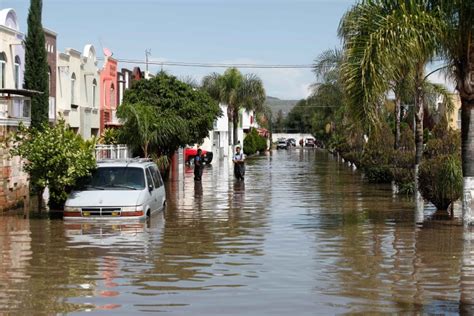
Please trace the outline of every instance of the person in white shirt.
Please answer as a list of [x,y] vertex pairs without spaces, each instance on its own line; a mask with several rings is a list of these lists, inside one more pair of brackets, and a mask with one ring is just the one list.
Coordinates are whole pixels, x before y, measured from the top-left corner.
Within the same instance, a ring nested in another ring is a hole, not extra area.
[[245,170],[245,166],[244,162],[245,158],[243,152],[242,154],[241,149],[238,145],[235,150],[237,150],[236,151],[233,157],[234,169],[234,173],[235,177],[239,180],[244,180]]

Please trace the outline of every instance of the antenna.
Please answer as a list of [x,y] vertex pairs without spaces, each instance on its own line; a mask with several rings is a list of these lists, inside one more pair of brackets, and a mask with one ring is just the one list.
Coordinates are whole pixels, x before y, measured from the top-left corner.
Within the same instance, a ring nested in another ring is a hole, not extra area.
[[151,49],[147,49],[145,50],[146,60],[146,73],[148,73],[149,55],[150,57],[151,53]]

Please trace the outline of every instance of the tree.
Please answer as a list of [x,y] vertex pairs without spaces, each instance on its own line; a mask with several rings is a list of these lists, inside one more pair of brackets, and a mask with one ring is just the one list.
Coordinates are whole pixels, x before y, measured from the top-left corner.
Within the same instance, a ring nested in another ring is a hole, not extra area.
[[44,31],[42,25],[42,0],[31,0],[28,18],[28,33],[25,41],[26,51],[25,64],[24,83],[26,89],[33,90],[41,92],[41,94],[36,94],[31,97],[31,126],[37,128],[41,128],[43,124],[48,122],[49,94],[49,86],[47,56],[45,45],[45,40]]
[[341,111],[345,106],[345,96],[340,74],[341,67],[343,60],[343,53],[341,49],[329,49],[320,54],[314,61],[313,71],[316,75],[317,81],[313,86],[312,94],[307,101],[307,108],[302,109],[303,115],[310,116],[310,124],[313,134],[321,141],[327,141],[330,135],[335,128],[336,122],[342,120]]
[[262,111],[266,96],[263,83],[259,77],[254,74],[243,75],[237,68],[228,68],[223,74],[213,73],[203,78],[202,85],[203,89],[209,93],[216,101],[223,103],[227,105],[229,122],[232,123],[233,131],[233,143],[236,144],[238,136],[239,112],[241,108],[251,110]]
[[22,157],[25,161],[25,170],[30,176],[30,182],[36,189],[38,200],[38,210],[41,211],[42,205],[42,198],[45,188],[49,186],[50,194],[49,204],[50,208],[61,208],[66,200],[67,196],[67,188],[74,186],[77,180],[82,177],[89,175],[96,165],[94,154],[94,142],[84,141],[80,135],[77,135],[67,127],[64,121],[60,121],[56,126],[52,127],[45,123],[41,128],[32,128],[28,129],[21,125],[17,133],[12,136],[13,145],[10,151],[11,155]]
[[212,129],[214,121],[221,115],[220,107],[206,92],[193,87],[164,72],[160,72],[152,79],[138,81],[129,89],[125,92],[123,104],[119,107],[117,115],[123,122],[123,126],[120,132],[123,141],[136,149],[140,149],[145,156],[149,156],[151,150],[159,156],[164,155],[172,156],[178,148],[189,144],[202,143]]
[[441,53],[448,62],[451,73],[456,82],[456,88],[459,93],[461,100],[461,119],[462,123],[461,132],[461,149],[463,180],[463,219],[465,224],[471,224],[474,220],[474,2],[465,0],[432,0],[433,4],[437,5],[441,8],[440,12],[434,12],[441,19],[440,23],[444,23],[439,33]]
[[432,15],[430,11],[431,7],[429,1],[404,1],[374,0],[359,3],[346,13],[341,22],[338,33],[344,38],[345,59],[342,69],[342,74],[349,100],[349,106],[357,119],[368,122],[376,127],[380,127],[378,114],[382,100],[389,90],[391,82],[397,81],[406,76],[405,70],[407,66],[413,73],[413,77],[415,112],[415,141],[416,145],[415,164],[415,174],[417,175],[423,152],[423,141],[424,95],[423,86],[427,78],[424,73],[426,64],[433,56],[438,43],[436,32],[442,27],[437,18]]

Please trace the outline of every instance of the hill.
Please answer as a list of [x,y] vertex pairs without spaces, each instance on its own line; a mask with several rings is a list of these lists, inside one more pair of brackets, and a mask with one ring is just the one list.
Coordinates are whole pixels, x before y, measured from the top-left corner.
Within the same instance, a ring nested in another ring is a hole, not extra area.
[[282,110],[284,116],[286,117],[291,110],[296,104],[299,100],[284,100],[277,98],[269,96],[268,95],[265,104],[267,105],[271,108],[273,116],[276,116],[280,109],[281,110]]

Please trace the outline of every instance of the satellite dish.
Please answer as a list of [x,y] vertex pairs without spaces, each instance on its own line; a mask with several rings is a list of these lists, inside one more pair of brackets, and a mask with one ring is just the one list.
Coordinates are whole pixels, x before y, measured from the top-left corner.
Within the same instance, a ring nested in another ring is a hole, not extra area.
[[111,57],[113,54],[111,50],[107,48],[103,48],[103,52],[106,57]]

